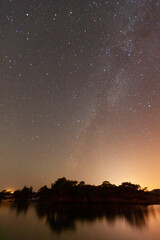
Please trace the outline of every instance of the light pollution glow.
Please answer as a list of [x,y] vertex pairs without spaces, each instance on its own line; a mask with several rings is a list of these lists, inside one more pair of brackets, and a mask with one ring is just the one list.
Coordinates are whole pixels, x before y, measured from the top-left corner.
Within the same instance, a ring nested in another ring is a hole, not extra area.
[[151,189],[160,187],[160,99],[160,25],[160,15],[159,0],[149,1],[136,0],[112,1],[86,1],[82,4],[81,0],[67,2],[55,0],[48,3],[42,0],[34,1],[16,0],[10,1],[2,0],[0,7],[1,12],[0,61],[1,66],[0,71],[0,124],[1,128],[0,143],[0,190],[10,187],[14,189],[21,188],[25,185],[37,189],[45,184],[49,186],[58,178],[64,176],[70,179],[83,180],[87,183],[98,185],[107,180],[117,185],[125,181],[129,181]]

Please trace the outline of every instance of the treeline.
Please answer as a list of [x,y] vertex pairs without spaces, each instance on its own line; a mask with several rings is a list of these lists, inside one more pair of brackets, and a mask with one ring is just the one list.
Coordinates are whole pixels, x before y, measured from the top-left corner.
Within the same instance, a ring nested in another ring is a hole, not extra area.
[[79,182],[67,179],[64,177],[56,180],[55,183],[52,183],[50,189],[46,185],[42,187],[36,192],[34,192],[32,187],[24,187],[23,189],[14,191],[14,193],[9,192],[5,191],[0,192],[0,200],[4,199],[18,201],[23,201],[27,200],[48,202],[52,203],[53,202],[59,203],[66,202],[82,202],[86,203],[91,202],[89,203],[102,202],[122,202],[145,203],[160,203],[160,190],[158,189],[151,191],[147,191],[147,188],[141,188],[141,186],[137,184],[133,184],[129,182],[124,182],[118,186],[112,184],[108,181],[104,181],[102,184],[97,186],[85,184],[84,181]]

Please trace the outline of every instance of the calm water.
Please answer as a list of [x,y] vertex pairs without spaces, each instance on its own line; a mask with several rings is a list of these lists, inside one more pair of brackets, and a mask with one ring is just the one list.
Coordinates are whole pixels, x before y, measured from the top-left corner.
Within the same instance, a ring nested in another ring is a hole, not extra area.
[[5,240],[73,240],[137,240],[141,239],[146,240],[160,240],[160,205],[148,206],[137,206],[115,205],[104,206],[100,205],[81,206],[67,205],[58,205],[54,207],[48,207],[47,205],[27,204],[22,205],[4,204],[0,204],[0,239]]

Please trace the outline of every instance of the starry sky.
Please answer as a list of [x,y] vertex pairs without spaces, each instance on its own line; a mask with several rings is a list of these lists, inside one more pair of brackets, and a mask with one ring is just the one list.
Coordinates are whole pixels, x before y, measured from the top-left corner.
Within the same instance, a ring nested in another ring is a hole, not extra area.
[[46,184],[48,186],[58,178],[64,176],[70,179],[83,180],[87,183],[98,185],[107,180],[118,185],[127,180],[150,188],[160,188],[160,28],[160,0],[99,0],[95,1],[89,0],[0,0],[0,189],[10,188],[15,189],[31,185],[36,189]]

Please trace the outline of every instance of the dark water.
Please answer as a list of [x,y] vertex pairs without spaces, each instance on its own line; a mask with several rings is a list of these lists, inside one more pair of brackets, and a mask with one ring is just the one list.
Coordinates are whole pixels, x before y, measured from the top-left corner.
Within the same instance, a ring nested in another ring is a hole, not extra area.
[[160,205],[148,206],[138,206],[116,205],[72,205],[57,205],[53,207],[45,205],[33,204],[13,205],[15,204],[0,204],[0,240],[74,240],[141,240],[139,239],[147,240],[160,240]]

